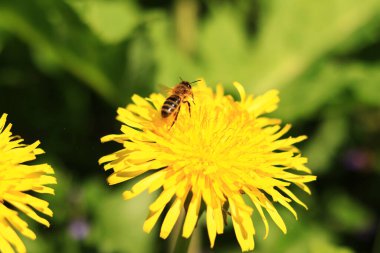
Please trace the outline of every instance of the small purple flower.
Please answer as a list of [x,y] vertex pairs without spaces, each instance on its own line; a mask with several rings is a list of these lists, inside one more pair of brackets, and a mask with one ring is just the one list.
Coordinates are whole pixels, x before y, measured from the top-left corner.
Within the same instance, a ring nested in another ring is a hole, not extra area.
[[81,218],[77,218],[73,220],[70,222],[68,230],[71,237],[76,240],[82,240],[86,238],[89,232],[90,228],[89,224],[88,223],[85,219]]
[[352,149],[347,150],[343,156],[343,163],[348,170],[355,171],[365,171],[369,169],[371,165],[372,161],[371,157],[371,153],[367,150],[356,148]]

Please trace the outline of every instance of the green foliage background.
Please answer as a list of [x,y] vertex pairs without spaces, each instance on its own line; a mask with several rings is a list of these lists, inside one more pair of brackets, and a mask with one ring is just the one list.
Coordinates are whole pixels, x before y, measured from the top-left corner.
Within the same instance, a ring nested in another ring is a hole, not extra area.
[[[50,230],[30,222],[39,235],[36,241],[24,240],[30,252],[167,252],[172,242],[159,239],[157,228],[150,236],[142,232],[142,225],[153,197],[147,194],[127,202],[122,200],[121,192],[130,184],[109,187],[106,183],[106,174],[96,162],[100,157],[118,149],[118,145],[100,144],[99,138],[110,133],[118,133],[120,125],[115,119],[117,106],[126,106],[134,92],[144,96],[158,89],[158,85],[174,85],[179,79],[192,80],[202,77],[212,86],[221,81],[230,90],[232,81],[240,81],[250,93],[259,94],[271,88],[281,89],[280,109],[273,115],[293,124],[292,135],[306,134],[310,138],[299,146],[309,158],[309,166],[318,177],[317,182],[311,184],[313,196],[299,195],[309,206],[308,212],[297,206],[299,222],[281,209],[289,230],[285,237],[272,222],[269,237],[263,241],[264,230],[261,222],[254,216],[257,231],[255,252],[380,252],[380,199],[379,195],[380,175],[380,14],[380,0],[327,0],[313,1],[291,0],[218,1],[192,0],[160,1],[82,0],[50,1],[0,0],[0,113],[9,113],[8,120],[14,124],[13,132],[22,136],[28,144],[39,139],[47,154],[38,159],[51,163],[57,172],[56,196],[49,198],[54,214]],[[217,238],[215,252],[240,252],[230,225],[225,234]],[[205,228],[199,226],[191,246],[191,252],[210,252]]]

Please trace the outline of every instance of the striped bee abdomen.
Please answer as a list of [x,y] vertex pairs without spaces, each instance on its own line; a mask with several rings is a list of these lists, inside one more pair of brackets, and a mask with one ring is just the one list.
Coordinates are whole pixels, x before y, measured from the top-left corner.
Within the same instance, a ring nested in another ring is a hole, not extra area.
[[177,108],[178,108],[181,101],[181,99],[179,96],[175,95],[172,95],[168,97],[164,103],[161,109],[161,115],[164,119],[165,118],[169,116],[174,112],[175,112]]

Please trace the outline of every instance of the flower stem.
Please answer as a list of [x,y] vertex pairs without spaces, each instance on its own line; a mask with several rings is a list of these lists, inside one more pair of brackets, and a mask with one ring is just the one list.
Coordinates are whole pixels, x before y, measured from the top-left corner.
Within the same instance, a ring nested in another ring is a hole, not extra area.
[[185,238],[179,234],[176,241],[174,248],[173,253],[184,253],[189,251],[189,247],[191,239],[191,237],[189,238]]
[[197,30],[198,20],[198,12],[199,10],[198,1],[192,0],[177,0],[175,3],[175,7],[174,11],[176,28],[177,42],[180,48],[184,53],[189,54],[193,53],[196,48],[196,37],[198,29]]

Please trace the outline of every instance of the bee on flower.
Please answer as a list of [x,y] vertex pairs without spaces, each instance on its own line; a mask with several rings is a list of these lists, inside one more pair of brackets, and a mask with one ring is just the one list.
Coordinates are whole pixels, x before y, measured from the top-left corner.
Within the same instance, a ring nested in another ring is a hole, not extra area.
[[[176,111],[175,124],[166,122],[162,117],[162,110],[166,111],[167,97],[155,93],[146,98],[134,95],[131,103],[124,108],[119,108],[117,119],[122,122],[121,133],[104,136],[102,142],[115,141],[122,145],[121,150],[101,158],[98,163],[105,164],[103,169],[112,171],[107,181],[112,185],[120,183],[142,175],[141,180],[123,193],[125,200],[132,199],[147,189],[149,193],[160,190],[159,196],[149,207],[149,214],[143,226],[144,231],[150,233],[160,216],[164,217],[159,236],[165,239],[170,235],[182,212],[185,216],[183,224],[182,237],[189,238],[194,230],[201,213],[205,212],[207,229],[211,247],[214,246],[216,235],[224,232],[226,215],[230,216],[239,245],[244,252],[254,249],[255,227],[251,217],[254,209],[260,215],[265,227],[267,236],[269,229],[267,218],[268,214],[282,231],[286,234],[286,226],[273,203],[277,202],[298,217],[291,203],[293,201],[305,207],[304,203],[289,190],[289,185],[295,185],[310,194],[310,190],[306,184],[317,179],[306,166],[307,160],[293,144],[306,140],[306,136],[281,138],[290,130],[290,125],[280,126],[281,120],[262,116],[275,110],[279,101],[278,90],[271,90],[258,97],[247,95],[242,85],[236,82],[234,84],[240,95],[240,101],[234,100],[232,96],[225,95],[222,85],[218,85],[215,92],[206,85],[204,81],[200,81],[190,89],[196,102],[191,108],[191,115],[185,110]],[[247,196],[251,203],[247,203],[243,194]]]
[[[161,110],[161,114],[162,118],[167,118],[171,115],[173,115],[174,119],[170,127],[170,128],[173,126],[177,119],[181,106],[182,103],[186,103],[188,107],[189,114],[191,117],[191,106],[189,101],[189,97],[194,103],[194,98],[192,90],[192,87],[190,82],[181,80],[182,81],[173,88],[170,92],[170,96],[167,98],[162,106]],[[192,83],[200,81],[199,80],[192,82]]]

